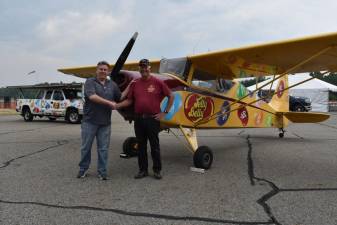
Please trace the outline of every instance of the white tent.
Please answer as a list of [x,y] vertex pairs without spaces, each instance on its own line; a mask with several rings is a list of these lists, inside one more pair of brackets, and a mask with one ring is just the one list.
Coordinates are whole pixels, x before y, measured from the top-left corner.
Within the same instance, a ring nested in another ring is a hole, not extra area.
[[[290,95],[294,96],[298,96],[309,97],[312,102],[312,111],[324,112],[328,112],[329,91],[337,92],[337,86],[328,83],[318,79],[314,78],[314,79],[289,89]],[[295,75],[288,75],[289,86],[296,84],[307,79],[311,78],[311,76],[307,74],[299,74]],[[263,85],[270,81],[269,79],[258,83],[258,87]],[[252,91],[256,89],[256,85],[253,85],[247,88]],[[272,86],[272,90],[275,90],[278,81],[275,81]],[[269,90],[270,84],[262,88],[264,90]]]

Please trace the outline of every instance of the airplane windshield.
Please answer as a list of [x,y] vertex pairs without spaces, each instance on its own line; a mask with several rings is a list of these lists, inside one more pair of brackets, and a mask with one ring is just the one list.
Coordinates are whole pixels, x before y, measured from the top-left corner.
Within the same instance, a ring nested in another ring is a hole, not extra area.
[[190,64],[186,57],[182,57],[184,58],[165,59],[160,60],[160,64],[159,73],[167,73],[175,75],[184,80],[187,80],[188,72],[189,72]]

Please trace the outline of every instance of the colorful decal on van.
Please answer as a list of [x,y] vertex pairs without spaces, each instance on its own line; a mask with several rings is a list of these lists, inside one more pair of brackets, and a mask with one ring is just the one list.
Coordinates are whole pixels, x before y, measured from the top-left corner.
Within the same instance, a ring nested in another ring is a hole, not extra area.
[[50,101],[46,101],[46,105],[45,106],[46,110],[50,109],[51,107]]
[[41,100],[41,107],[42,109],[45,108],[45,100]]
[[214,111],[214,103],[212,99],[212,98],[195,94],[191,94],[187,96],[187,97],[184,104],[184,111],[185,115],[189,120],[193,122],[197,122],[206,118],[212,115]]
[[55,109],[59,109],[60,107],[60,103],[58,101],[54,101],[56,102],[53,102],[53,108]]

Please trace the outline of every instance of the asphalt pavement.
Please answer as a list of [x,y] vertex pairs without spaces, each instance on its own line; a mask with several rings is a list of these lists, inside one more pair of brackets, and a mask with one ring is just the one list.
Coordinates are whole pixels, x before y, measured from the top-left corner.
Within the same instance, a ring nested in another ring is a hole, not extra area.
[[138,172],[137,158],[124,159],[119,157],[124,140],[130,136],[134,136],[132,124],[124,121],[117,113],[113,113],[112,131],[108,165],[108,181],[98,180],[96,169],[97,161],[96,146],[92,152],[92,160],[88,178],[76,179],[80,154],[80,124],[72,125],[60,120],[37,119],[31,122],[26,122],[18,115],[0,115],[0,224],[32,224],[36,225],[59,224],[138,224],[172,224],[176,225],[195,224],[285,224],[298,225],[337,224],[337,113],[333,114],[329,120],[319,124],[292,124],[286,129],[285,138],[278,138],[278,129],[240,129],[206,130],[198,131],[199,145],[207,145],[213,150],[214,160],[212,167],[204,173],[192,172],[189,168],[193,166],[192,154],[185,148],[183,136],[178,130],[173,130],[179,139],[171,132],[160,133],[163,168],[163,180],[156,180],[151,176],[138,180],[132,178]]

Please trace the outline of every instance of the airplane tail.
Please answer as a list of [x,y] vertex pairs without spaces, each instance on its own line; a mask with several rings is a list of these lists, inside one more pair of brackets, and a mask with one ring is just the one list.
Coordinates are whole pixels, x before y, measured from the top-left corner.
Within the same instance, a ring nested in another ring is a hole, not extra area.
[[295,123],[315,123],[324,121],[329,118],[329,114],[320,113],[304,112],[289,112],[289,98],[288,79],[288,75],[286,75],[278,80],[277,88],[276,86],[275,93],[269,103],[269,105],[276,111],[277,119],[276,123],[278,128],[282,128],[288,125],[288,121]]
[[272,98],[269,104],[275,111],[280,112],[288,112],[289,110],[289,90],[287,89],[288,87],[288,75],[284,75],[284,76],[277,80],[278,82],[277,86],[275,90],[275,93]]
[[282,113],[287,119],[294,123],[316,123],[321,122],[326,120],[331,116],[328,114],[322,113],[318,113],[300,112],[284,112],[286,113]]

